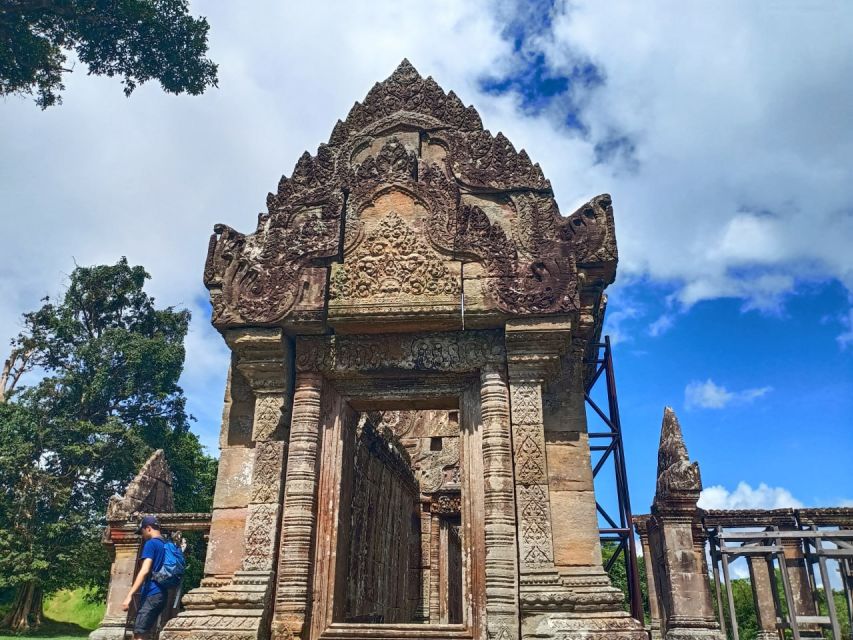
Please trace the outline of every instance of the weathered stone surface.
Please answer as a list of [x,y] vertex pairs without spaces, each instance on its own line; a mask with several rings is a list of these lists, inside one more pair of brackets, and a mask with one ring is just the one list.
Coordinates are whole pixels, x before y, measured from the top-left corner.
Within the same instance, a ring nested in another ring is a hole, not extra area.
[[205,575],[232,575],[240,566],[244,552],[244,533],[245,525],[248,514],[248,506],[236,508],[218,509],[213,512],[205,566]]
[[128,486],[123,496],[113,496],[110,500],[107,512],[107,519],[115,521],[124,520],[133,515],[137,514],[174,512],[174,505],[172,489],[172,475],[165,458],[164,450],[156,450],[144,464],[137,475]]
[[[613,280],[617,258],[610,197],[598,196],[569,217],[561,217],[549,183],[523,150],[518,152],[504,136],[483,130],[478,114],[404,61],[389,79],[373,88],[362,105],[358,103],[315,155],[303,154],[289,178],[282,177],[276,193],[268,195],[268,211],[260,215],[257,230],[248,236],[218,224],[210,243],[204,278],[214,306],[214,323],[219,327],[278,324],[307,330],[326,319],[342,330],[366,332],[428,320],[434,328],[456,328],[462,321],[461,262],[476,261],[488,277],[472,296],[474,322],[498,324],[504,316],[574,312],[581,309],[583,288],[601,289]],[[331,268],[331,290],[325,292],[322,262],[343,260]],[[595,276],[580,284],[579,272]]]
[[247,506],[250,502],[252,486],[252,474],[255,455],[255,449],[246,447],[229,447],[221,449],[216,484],[217,489],[214,496],[213,509],[239,508]]
[[595,566],[599,564],[601,555],[595,510],[595,497],[592,491],[573,491],[552,491],[551,496],[553,529],[560,532],[559,539],[560,543],[555,546],[555,563],[559,566]]
[[701,479],[697,462],[690,462],[680,425],[674,411],[669,407],[665,407],[658,455],[657,486],[655,501],[659,504],[664,505],[668,499],[674,500],[683,497],[689,501],[695,493],[697,498],[702,489]]
[[561,491],[591,491],[593,486],[592,469],[589,460],[589,445],[587,433],[546,431],[546,452],[548,461],[549,481],[552,492]]

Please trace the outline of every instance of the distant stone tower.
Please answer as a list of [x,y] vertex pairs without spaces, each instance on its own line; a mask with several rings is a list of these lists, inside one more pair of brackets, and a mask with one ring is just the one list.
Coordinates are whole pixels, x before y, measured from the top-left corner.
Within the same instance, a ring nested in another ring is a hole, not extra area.
[[[214,226],[204,272],[213,307],[213,322],[233,352],[221,434],[221,455],[204,582],[184,599],[186,610],[165,627],[163,639],[317,638],[644,639],[643,627],[622,610],[622,594],[611,586],[602,566],[584,402],[584,357],[601,334],[605,288],[615,277],[617,254],[610,196],[597,196],[566,218],[560,215],[551,187],[539,167],[501,135],[484,130],[478,113],[404,61],[388,79],[374,86],[313,156],[306,152],[268,200],[254,232],[246,235],[222,224]],[[399,440],[362,439],[388,427]],[[377,429],[359,429],[366,419]]]
[[698,463],[690,461],[679,422],[673,410],[667,406],[664,411],[658,457],[657,486],[651,515],[646,524],[656,590],[661,607],[661,632],[666,640],[725,640],[713,611],[705,551],[705,536],[698,513],[697,505],[702,488]]

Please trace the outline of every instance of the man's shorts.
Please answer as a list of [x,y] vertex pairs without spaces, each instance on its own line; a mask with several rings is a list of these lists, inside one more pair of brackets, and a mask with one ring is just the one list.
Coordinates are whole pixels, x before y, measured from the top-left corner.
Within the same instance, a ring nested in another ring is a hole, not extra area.
[[144,635],[149,633],[153,630],[157,623],[158,619],[164,608],[166,603],[166,598],[165,594],[161,592],[147,596],[143,601],[136,615],[134,626],[134,634]]

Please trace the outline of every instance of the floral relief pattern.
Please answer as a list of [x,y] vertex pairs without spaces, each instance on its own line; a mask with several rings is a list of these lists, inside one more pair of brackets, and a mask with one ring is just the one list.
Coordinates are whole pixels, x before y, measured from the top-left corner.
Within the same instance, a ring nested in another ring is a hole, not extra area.
[[336,269],[331,281],[330,300],[380,298],[384,301],[401,297],[409,299],[425,296],[459,296],[461,292],[459,280],[452,276],[433,250],[428,247],[397,214],[392,212],[383,219],[377,230],[366,237],[351,256],[347,257],[343,265]]

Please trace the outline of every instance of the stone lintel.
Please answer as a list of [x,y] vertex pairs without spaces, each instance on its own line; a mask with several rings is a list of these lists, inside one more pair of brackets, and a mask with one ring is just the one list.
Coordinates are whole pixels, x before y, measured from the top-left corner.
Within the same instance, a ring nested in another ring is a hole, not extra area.
[[796,511],[792,509],[772,509],[768,510],[758,509],[740,509],[736,510],[701,510],[702,523],[707,527],[768,527],[773,526],[788,527],[796,525]]
[[237,368],[245,377],[254,392],[283,393],[288,390],[287,368],[285,364],[291,350],[289,341],[278,328],[247,328],[227,330],[224,335],[229,346],[237,356]]
[[572,324],[568,316],[556,316],[547,318],[528,318],[507,320],[505,331],[505,340],[508,364],[511,378],[518,380],[523,379],[543,382],[559,373],[561,356],[571,347]]

